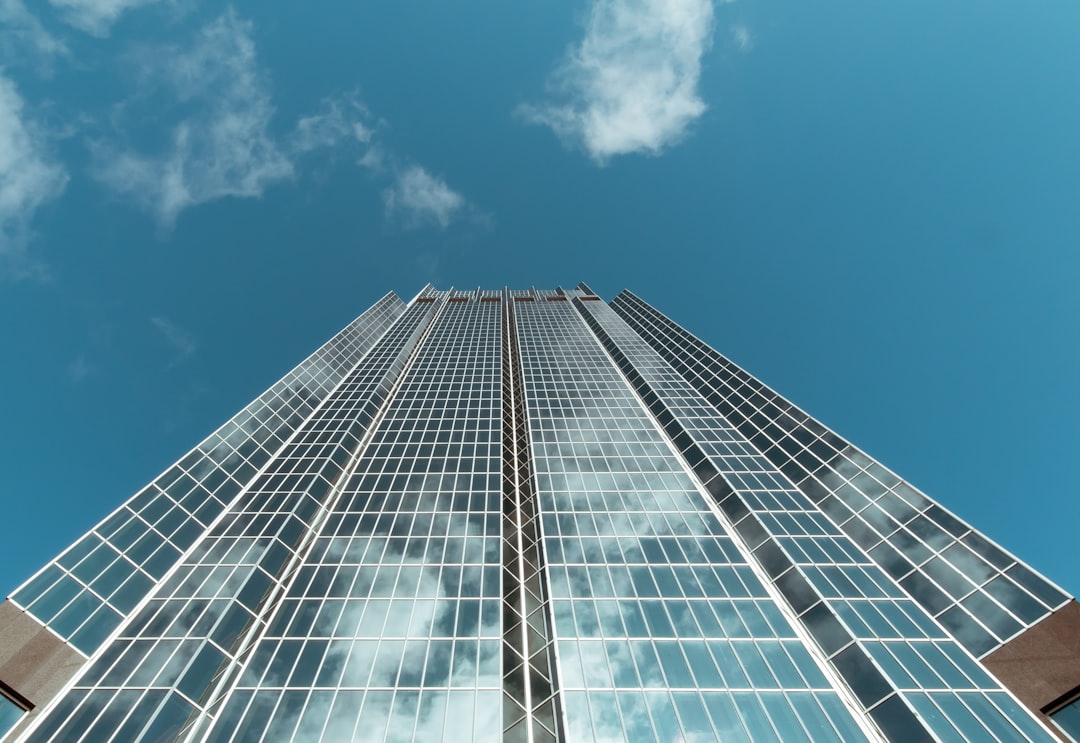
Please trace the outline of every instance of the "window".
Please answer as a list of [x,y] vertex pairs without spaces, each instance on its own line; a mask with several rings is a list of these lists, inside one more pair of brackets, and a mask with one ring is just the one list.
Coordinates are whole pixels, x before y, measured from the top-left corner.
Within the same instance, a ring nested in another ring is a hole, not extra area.
[[1072,701],[1052,712],[1049,715],[1055,724],[1069,736],[1072,740],[1080,742],[1080,695],[1073,697]]
[[0,681],[0,738],[4,737],[22,718],[33,707],[29,702]]

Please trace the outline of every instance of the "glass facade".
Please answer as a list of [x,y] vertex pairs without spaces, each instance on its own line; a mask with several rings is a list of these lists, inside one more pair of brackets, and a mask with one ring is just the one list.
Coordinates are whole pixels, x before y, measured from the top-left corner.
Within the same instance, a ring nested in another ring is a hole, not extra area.
[[224,510],[322,402],[347,371],[355,365],[404,310],[404,303],[393,294],[386,296],[236,415],[21,587],[11,598],[86,656],[93,653]]
[[1080,699],[1076,699],[1050,714],[1051,718],[1058,727],[1068,735],[1071,740],[1076,741],[1080,741]]
[[1069,601],[1069,596],[938,504],[626,290],[612,301],[613,309],[776,468],[782,471],[821,512],[864,550],[870,558],[976,656],[984,656]]
[[526,398],[560,669],[559,680],[569,740],[625,740],[642,741],[707,740],[863,741],[867,738],[748,561],[710,509],[691,476],[571,303],[547,301],[516,306]]
[[11,730],[25,714],[25,710],[4,696],[0,694],[0,738]]
[[999,741],[1057,740],[978,660],[1069,599],[1035,572],[626,291],[609,305],[582,284],[574,290],[424,290],[409,303],[388,295],[14,593],[9,601],[86,657],[84,667],[22,726],[23,708],[0,706],[0,736],[22,741],[522,741]]

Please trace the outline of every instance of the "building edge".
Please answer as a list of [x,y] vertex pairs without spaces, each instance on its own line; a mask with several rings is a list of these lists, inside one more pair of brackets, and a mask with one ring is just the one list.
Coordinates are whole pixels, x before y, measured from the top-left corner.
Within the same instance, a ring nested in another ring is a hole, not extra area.
[[[1057,602],[1044,601],[1050,608],[1040,617],[981,654],[970,649],[973,655],[999,682],[1034,714],[1048,729],[1065,743],[1076,743],[1054,720],[1054,714],[1080,701],[1080,603],[1055,583],[1011,552],[993,542],[993,547],[1062,595]],[[655,346],[649,334],[642,332],[644,326],[627,312],[628,301],[633,301],[662,317],[683,333],[736,368],[742,369],[685,329],[679,326],[628,289],[624,289],[609,305],[648,343]],[[979,530],[903,479],[895,476],[938,509],[939,518],[960,524],[969,532],[989,541]],[[787,410],[801,416],[802,422],[811,421],[822,430],[840,440],[850,449],[858,448],[763,383],[762,387],[787,404]],[[923,603],[920,596],[913,593],[902,583],[896,581],[917,603]],[[680,371],[681,375],[694,386],[695,374]],[[956,637],[955,629],[942,623],[949,636]],[[707,375],[708,371],[702,368],[693,368],[697,375]],[[799,490],[805,490],[803,482],[795,482]],[[746,431],[746,426],[736,423],[736,428]],[[878,461],[863,453],[872,462]]]
[[984,665],[1023,703],[1066,743],[1072,743],[1072,739],[1053,723],[1053,714],[1080,698],[1080,604],[1074,599],[981,659]]
[[18,723],[8,732],[12,740],[33,723],[48,704],[72,679],[84,666],[86,657],[43,624],[39,620],[10,600],[5,600],[0,607],[0,693],[9,703],[25,712]]

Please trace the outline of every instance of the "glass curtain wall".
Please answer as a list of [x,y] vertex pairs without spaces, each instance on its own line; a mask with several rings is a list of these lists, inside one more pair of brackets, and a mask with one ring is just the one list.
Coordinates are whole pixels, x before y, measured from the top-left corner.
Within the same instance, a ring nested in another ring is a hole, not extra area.
[[552,598],[560,682],[570,741],[640,741],[709,740],[860,741],[868,739],[727,532],[645,409],[566,297],[541,297],[541,301],[516,303],[515,309],[539,507]]
[[[429,285],[409,304],[389,294],[31,579],[11,599],[87,658],[82,671],[34,711],[0,688],[0,731],[15,724],[18,743],[184,743],[478,741],[642,741],[972,743],[1050,743],[1056,738],[975,660],[1064,604],[1067,595],[627,291],[608,306],[582,284],[576,290],[439,291]],[[1053,708],[1066,729],[1077,716],[1067,694]]]

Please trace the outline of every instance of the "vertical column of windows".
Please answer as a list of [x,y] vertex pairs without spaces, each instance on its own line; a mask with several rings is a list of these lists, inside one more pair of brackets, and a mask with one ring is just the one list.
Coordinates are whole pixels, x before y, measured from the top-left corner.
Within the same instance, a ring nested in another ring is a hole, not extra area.
[[453,302],[448,295],[440,313],[373,432],[350,477],[260,642],[256,647],[208,740],[214,743],[268,740],[337,743],[348,741],[498,740],[501,732],[501,553],[502,321],[499,304],[477,301]]
[[73,545],[12,595],[12,600],[86,655],[92,654],[197,539],[289,437],[402,312],[404,304],[393,294],[383,298],[174,465]]
[[889,739],[898,743],[930,738],[927,730],[942,739],[1051,740],[1050,735],[873,562],[740,434],[710,407],[707,401],[605,304],[579,302],[579,308],[720,505],[748,547],[859,700]]
[[568,740],[666,741],[688,739],[817,741],[867,740],[861,728],[711,510],[685,467],[670,450],[663,435],[568,301],[548,300],[515,303],[517,331],[547,574],[552,599],[560,690]]
[[27,741],[97,741],[177,740],[218,713],[233,676],[266,625],[278,599],[296,574],[291,568],[310,542],[312,523],[324,509],[352,455],[433,313],[433,305],[410,308],[384,337],[343,380],[328,400],[242,493],[147,602],[28,737]]
[[971,652],[983,656],[1064,604],[1069,598],[1048,581],[877,462],[829,430],[628,291],[613,300],[612,307],[727,419],[854,541]]
[[504,651],[504,741],[554,742],[565,737],[561,725],[550,609],[550,598],[542,572],[544,568],[543,546],[540,537],[534,479],[529,452],[528,428],[517,339],[513,299],[508,291],[505,296],[503,367],[503,419],[504,597],[503,623]]

